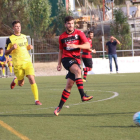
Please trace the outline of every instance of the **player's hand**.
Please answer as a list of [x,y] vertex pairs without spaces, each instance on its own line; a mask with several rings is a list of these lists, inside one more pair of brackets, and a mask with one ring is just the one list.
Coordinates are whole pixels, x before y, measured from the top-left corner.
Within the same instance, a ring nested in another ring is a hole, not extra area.
[[77,48],[77,45],[73,44],[67,44],[67,47],[70,48]]
[[58,65],[57,68],[58,71],[61,71],[62,67],[61,65]]
[[96,50],[94,49],[93,48],[92,53],[96,53]]
[[17,44],[14,44],[13,46],[13,50],[17,48]]
[[28,50],[33,49],[33,46],[32,45],[28,45],[27,48]]

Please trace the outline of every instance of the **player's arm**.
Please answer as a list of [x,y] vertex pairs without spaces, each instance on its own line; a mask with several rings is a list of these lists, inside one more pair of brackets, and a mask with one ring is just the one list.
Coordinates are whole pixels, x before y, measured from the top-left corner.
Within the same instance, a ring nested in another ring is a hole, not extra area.
[[88,49],[90,52],[95,53],[96,53],[96,50],[94,49]]
[[78,45],[74,44],[68,44],[68,47],[71,48],[75,48],[86,49],[90,49],[90,44],[87,39],[84,33],[80,31],[78,34],[80,38],[81,44]]
[[27,45],[27,50],[29,50],[33,49],[33,46],[31,45]]
[[113,36],[112,37],[117,43],[118,44],[120,45],[121,44],[120,41]]
[[61,63],[62,56],[63,52],[63,46],[61,41],[61,37],[59,37],[59,48],[58,59],[58,63],[57,70],[60,71],[61,71],[62,68]]
[[84,44],[80,45],[71,44],[67,44],[68,47],[71,48],[75,48],[86,49],[90,49],[90,45],[89,42],[85,42]]
[[5,55],[9,55],[11,52],[17,48],[17,44],[14,44],[11,48],[7,50],[5,48]]
[[61,63],[62,56],[63,50],[60,50],[59,48],[58,59],[58,63],[57,70],[60,71],[61,71],[62,68]]
[[105,48],[105,49],[108,54],[108,48],[106,43]]

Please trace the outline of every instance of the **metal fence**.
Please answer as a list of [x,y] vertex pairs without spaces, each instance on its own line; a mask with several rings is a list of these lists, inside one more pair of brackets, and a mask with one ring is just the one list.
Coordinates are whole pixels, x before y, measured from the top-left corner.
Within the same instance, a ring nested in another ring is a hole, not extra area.
[[[33,62],[56,62],[58,58],[58,49],[59,51],[58,36],[57,38],[44,40],[45,41],[41,41],[35,44],[34,44],[35,42],[32,38],[32,43],[34,46],[34,50],[31,52],[32,56]],[[132,33],[130,37],[131,37],[131,44],[129,46],[120,48],[118,45],[117,49],[117,53],[118,57],[135,56],[140,56],[140,40],[139,33]],[[99,37],[94,37],[93,42],[93,47],[96,51],[96,54],[93,54],[93,58],[106,58],[107,56],[107,52],[105,50],[105,45],[107,41],[109,41],[110,36],[97,36]]]

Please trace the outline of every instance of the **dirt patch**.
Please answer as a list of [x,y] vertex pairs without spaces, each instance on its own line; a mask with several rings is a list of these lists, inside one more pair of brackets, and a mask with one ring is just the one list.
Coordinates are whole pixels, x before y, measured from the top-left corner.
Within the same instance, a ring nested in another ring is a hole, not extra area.
[[47,62],[45,63],[34,63],[35,73],[36,76],[47,76],[62,75],[66,75],[67,72],[63,67],[61,71],[57,71],[57,64],[59,63],[55,62]]

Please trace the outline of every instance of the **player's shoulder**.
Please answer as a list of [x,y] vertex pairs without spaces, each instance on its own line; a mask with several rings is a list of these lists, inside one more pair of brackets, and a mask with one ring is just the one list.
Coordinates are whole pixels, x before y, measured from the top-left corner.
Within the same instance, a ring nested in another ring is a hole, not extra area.
[[66,31],[62,33],[59,37],[59,39],[60,39],[66,36],[67,35]]
[[75,29],[75,33],[77,33],[81,34],[82,33],[83,35],[84,32],[78,29]]
[[10,38],[7,38],[6,40],[6,44],[12,43],[11,42]]
[[107,45],[111,43],[109,40],[108,42],[106,42]]

